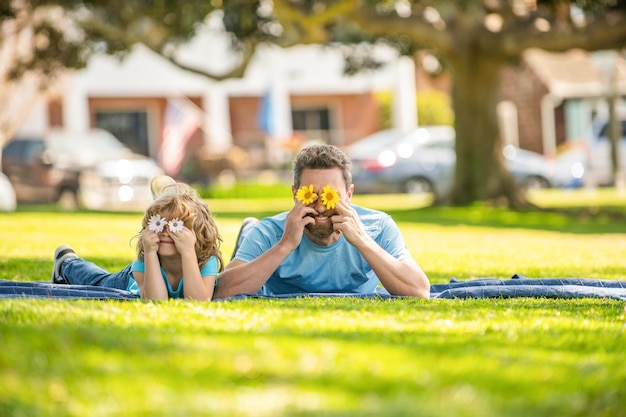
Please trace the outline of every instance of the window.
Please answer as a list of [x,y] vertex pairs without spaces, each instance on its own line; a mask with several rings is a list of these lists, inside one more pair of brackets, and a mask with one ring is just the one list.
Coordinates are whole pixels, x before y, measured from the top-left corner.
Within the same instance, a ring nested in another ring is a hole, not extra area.
[[144,155],[149,156],[148,117],[146,111],[95,111],[95,126],[104,129],[110,132],[134,152]]
[[320,141],[326,143],[331,143],[330,132],[330,111],[326,108],[292,110],[292,121],[294,130],[305,134],[309,140],[316,141]]

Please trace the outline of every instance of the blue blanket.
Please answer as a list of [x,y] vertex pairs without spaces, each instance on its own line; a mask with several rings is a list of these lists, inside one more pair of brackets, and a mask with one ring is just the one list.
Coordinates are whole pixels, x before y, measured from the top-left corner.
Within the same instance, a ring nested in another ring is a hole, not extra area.
[[[605,298],[626,300],[626,281],[608,280],[584,278],[529,278],[516,274],[510,279],[483,278],[468,280],[457,280],[453,278],[449,283],[431,285],[431,298],[450,299],[481,298],[541,297],[546,298]],[[55,284],[41,281],[31,282],[21,282],[0,280],[0,298],[33,298],[110,299],[133,300],[140,298],[127,291],[103,287]],[[246,298],[289,298],[309,296],[314,297],[365,297],[396,298],[381,287],[376,293],[370,294],[329,293],[287,294],[272,296],[262,296],[247,294],[230,297],[224,300]]]
[[431,298],[455,299],[474,298],[493,298],[532,297],[555,298],[606,298],[626,300],[626,281],[607,280],[584,278],[548,278],[532,279],[516,274],[510,279],[503,280],[501,279],[483,278],[465,281],[453,279],[448,284],[437,284],[431,285]]
[[54,298],[77,299],[115,299],[128,300],[139,299],[139,297],[127,291],[116,289],[96,286],[76,285],[54,284],[48,281],[22,282],[4,280],[0,280],[0,298]]

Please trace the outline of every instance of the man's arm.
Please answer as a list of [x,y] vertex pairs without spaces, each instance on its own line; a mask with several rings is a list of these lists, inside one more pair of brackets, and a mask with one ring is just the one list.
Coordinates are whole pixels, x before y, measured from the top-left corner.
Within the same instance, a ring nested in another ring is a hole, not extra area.
[[256,294],[291,251],[279,242],[256,259],[250,262],[244,262],[240,260],[234,260],[230,262],[219,276],[217,285],[214,292],[214,298],[225,298],[239,294]]
[[390,255],[375,242],[368,237],[356,246],[377,275],[382,284],[391,295],[408,296],[426,298],[430,298],[430,284],[427,276],[416,261],[412,258],[408,258],[399,260]]
[[272,247],[250,262],[244,262],[240,260],[234,260],[230,262],[219,276],[214,298],[224,298],[240,294],[252,294],[257,293],[288,255],[300,244],[305,226],[315,221],[306,214],[315,212],[314,210],[301,204],[297,203],[292,210],[288,213],[282,238]]
[[356,212],[348,203],[340,202],[337,206],[338,215],[333,217],[334,229],[342,232],[349,243],[356,247],[375,272],[384,287],[393,295],[429,298],[430,294],[430,284],[427,276],[416,261],[412,258],[398,260],[386,251],[371,238],[364,230]]

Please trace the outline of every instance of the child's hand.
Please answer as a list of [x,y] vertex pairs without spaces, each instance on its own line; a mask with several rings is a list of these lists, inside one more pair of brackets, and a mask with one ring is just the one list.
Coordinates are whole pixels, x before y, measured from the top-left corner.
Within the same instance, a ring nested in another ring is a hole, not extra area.
[[182,227],[184,228],[180,231],[174,232],[170,231],[169,235],[173,240],[175,244],[176,248],[181,255],[187,252],[192,253],[195,257],[195,245],[197,238],[194,232],[186,227]]
[[158,251],[159,243],[159,237],[157,233],[147,228],[142,230],[141,235],[144,251],[144,255],[148,253],[155,253]]

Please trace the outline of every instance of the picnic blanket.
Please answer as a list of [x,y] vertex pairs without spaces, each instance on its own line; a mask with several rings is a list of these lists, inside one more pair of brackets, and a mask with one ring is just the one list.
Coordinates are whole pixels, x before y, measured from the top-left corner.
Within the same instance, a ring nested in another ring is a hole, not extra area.
[[49,281],[17,282],[16,281],[0,280],[0,298],[54,298],[77,299],[98,299],[102,300],[109,299],[115,299],[128,300],[139,299],[139,297],[127,291],[111,288],[95,286],[79,285],[54,284]]
[[482,278],[470,280],[457,280],[453,278],[448,284],[431,284],[431,298],[455,299],[474,298],[493,298],[532,297],[555,298],[606,298],[626,300],[626,281],[608,280],[584,278],[529,278],[516,274],[510,279],[504,279]]
[[[451,279],[449,283],[431,285],[431,298],[436,299],[497,298],[529,297],[546,298],[605,298],[626,300],[626,281],[580,278],[529,278],[516,274],[509,279],[481,278],[466,280]],[[54,284],[46,281],[22,282],[0,280],[0,298],[29,298],[110,299],[135,300],[140,298],[127,291],[109,288],[93,286]],[[375,294],[329,293],[285,294],[269,296],[262,296],[254,294],[243,294],[223,299],[221,301],[245,298],[284,298],[307,297],[351,297],[366,298],[370,297],[391,298],[402,298],[390,295],[384,288],[380,287]]]

